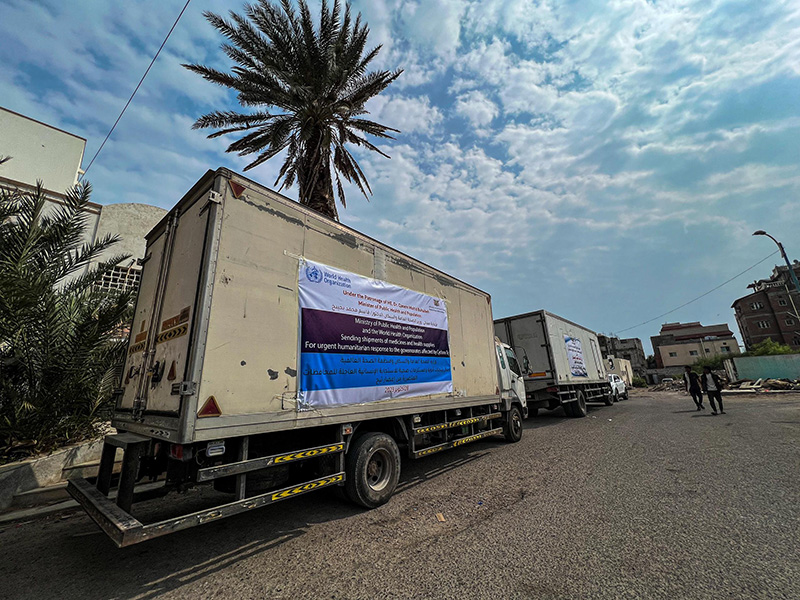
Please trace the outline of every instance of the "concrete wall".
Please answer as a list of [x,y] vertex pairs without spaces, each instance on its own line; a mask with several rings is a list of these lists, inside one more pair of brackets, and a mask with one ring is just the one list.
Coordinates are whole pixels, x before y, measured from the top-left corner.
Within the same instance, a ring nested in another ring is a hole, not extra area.
[[134,258],[139,258],[144,256],[146,245],[144,237],[161,219],[167,212],[164,208],[149,205],[130,203],[103,205],[96,233],[97,238],[110,234],[117,234],[121,239],[105,255],[100,257],[101,261],[112,255],[123,254],[129,254]]
[[5,163],[0,170],[0,176],[13,182],[34,186],[38,180],[42,180],[46,189],[61,194],[76,183],[87,140],[0,107],[0,156],[11,156],[12,160]]
[[728,367],[732,363],[735,369],[734,374],[739,379],[745,379],[756,380],[760,378],[787,379],[795,380],[800,379],[800,354],[742,357],[735,357],[726,362],[726,371],[730,372]]

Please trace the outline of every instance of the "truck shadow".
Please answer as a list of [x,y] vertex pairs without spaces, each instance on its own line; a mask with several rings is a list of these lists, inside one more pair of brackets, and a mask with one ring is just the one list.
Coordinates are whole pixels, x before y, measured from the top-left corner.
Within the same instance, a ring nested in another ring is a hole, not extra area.
[[[330,490],[318,492],[152,540],[126,548],[117,549],[86,514],[79,512],[42,522],[42,531],[30,533],[19,541],[18,551],[21,556],[58,557],[47,561],[47,577],[38,578],[35,587],[26,584],[35,568],[30,563],[4,576],[4,586],[14,598],[78,598],[93,600],[108,598],[148,600],[168,594],[195,582],[235,568],[237,564],[270,552],[305,535],[316,525],[353,518],[365,511],[338,497]],[[416,461],[404,458],[396,498],[417,486],[484,457],[504,441],[480,441],[469,447]],[[147,523],[169,517],[179,505],[182,513],[204,508],[210,499],[208,494],[199,493],[183,496],[169,496],[134,508],[135,514]]]
[[[128,600],[153,599],[233,568],[240,563],[270,552],[305,535],[316,525],[354,518],[364,510],[336,497],[333,493],[316,492],[309,495],[176,533],[127,548],[117,549],[84,513],[76,512],[72,516],[52,518],[16,541],[18,556],[38,557],[32,561],[19,560],[24,565],[4,577],[4,586],[16,598],[83,598],[90,600],[113,597]],[[416,461],[404,458],[396,495],[400,496],[420,485],[486,457],[505,442],[499,439],[483,441]],[[134,512],[148,523],[168,516],[178,504],[183,512],[203,509],[210,499],[201,492],[189,493],[182,497],[165,497]],[[525,420],[524,429],[533,430],[569,420],[560,409]],[[46,556],[59,558],[47,561],[47,577],[38,578],[35,586],[26,585],[36,567],[33,563]],[[590,413],[601,411],[601,407],[589,406]]]

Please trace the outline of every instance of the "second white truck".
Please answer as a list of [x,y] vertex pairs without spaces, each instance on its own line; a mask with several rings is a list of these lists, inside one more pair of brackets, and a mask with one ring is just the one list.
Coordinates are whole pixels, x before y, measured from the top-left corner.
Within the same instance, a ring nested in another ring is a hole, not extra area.
[[584,327],[544,310],[533,312],[495,320],[495,335],[504,343],[512,347],[522,362],[529,415],[535,415],[539,408],[555,409],[562,405],[567,416],[574,417],[587,416],[587,402],[602,402],[609,406],[615,400],[605,369],[596,333]]

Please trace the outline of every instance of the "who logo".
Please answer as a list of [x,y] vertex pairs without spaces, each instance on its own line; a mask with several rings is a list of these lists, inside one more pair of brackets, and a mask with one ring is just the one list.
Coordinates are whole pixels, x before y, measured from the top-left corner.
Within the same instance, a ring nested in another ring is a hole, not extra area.
[[311,265],[306,267],[305,273],[308,280],[313,283],[319,283],[323,280],[323,275],[321,271],[315,265]]

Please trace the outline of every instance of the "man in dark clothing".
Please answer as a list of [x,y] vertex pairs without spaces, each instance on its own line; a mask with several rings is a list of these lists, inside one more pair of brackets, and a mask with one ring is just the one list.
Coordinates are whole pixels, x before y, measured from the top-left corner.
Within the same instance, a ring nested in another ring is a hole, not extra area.
[[702,403],[702,395],[700,379],[697,373],[693,372],[690,366],[686,366],[684,375],[685,389],[692,397],[697,407],[697,411],[704,410],[705,408]]
[[715,403],[715,398],[719,404],[720,413],[725,414],[723,406],[721,394],[722,384],[721,380],[716,374],[712,373],[710,367],[704,367],[701,379],[702,390],[706,393],[712,408],[712,415],[718,415]]

